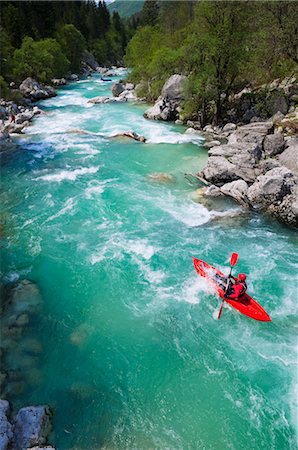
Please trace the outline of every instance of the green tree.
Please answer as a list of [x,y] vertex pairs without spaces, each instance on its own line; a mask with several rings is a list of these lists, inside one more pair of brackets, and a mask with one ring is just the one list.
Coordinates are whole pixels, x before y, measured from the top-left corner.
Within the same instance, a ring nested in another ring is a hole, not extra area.
[[154,0],[145,0],[141,13],[141,20],[143,25],[155,26],[157,24],[159,15],[159,8],[158,1]]
[[70,62],[70,70],[74,72],[79,71],[81,58],[84,50],[86,49],[86,42],[84,37],[78,29],[74,25],[70,24],[66,24],[61,27],[57,33],[56,37],[58,42],[59,42],[63,51]]
[[69,62],[63,53],[59,44],[55,39],[46,39],[38,41],[34,41],[31,37],[24,37],[21,48],[14,51],[13,58],[13,76],[16,80],[20,81],[29,76],[30,76],[40,81],[47,81],[54,77],[63,76],[67,71],[69,66]]

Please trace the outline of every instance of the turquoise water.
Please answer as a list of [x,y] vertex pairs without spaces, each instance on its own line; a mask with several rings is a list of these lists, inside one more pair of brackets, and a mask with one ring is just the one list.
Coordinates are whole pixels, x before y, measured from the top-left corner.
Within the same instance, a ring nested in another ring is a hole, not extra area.
[[[294,232],[266,218],[250,214],[231,217],[240,207],[231,203],[206,207],[194,201],[194,188],[185,181],[184,173],[199,171],[206,162],[206,151],[200,145],[201,139],[182,135],[184,128],[171,124],[146,121],[142,116],[145,105],[121,104],[92,105],[87,103],[88,98],[109,93],[110,85],[95,77],[61,88],[58,97],[40,103],[46,114],[39,116],[21,139],[17,151],[3,156],[2,197],[2,212],[8,232],[3,239],[2,277],[6,281],[27,278],[39,285],[43,299],[43,308],[39,318],[30,324],[27,333],[38,338],[43,350],[35,362],[34,371],[24,363],[26,355],[18,354],[15,363],[23,372],[26,382],[24,392],[10,398],[15,408],[30,404],[50,404],[54,411],[54,431],[51,441],[59,450],[70,449],[295,449],[297,413],[297,325],[296,314],[297,286]],[[197,277],[192,264],[192,254],[228,272],[229,256],[233,250],[239,253],[238,269],[248,274],[249,291],[271,315],[272,323],[258,323],[226,307],[220,321],[215,320],[220,303],[207,285]],[[111,134],[131,129],[149,138],[147,144],[106,138]],[[149,178],[154,172],[165,172],[173,177],[166,183]]]

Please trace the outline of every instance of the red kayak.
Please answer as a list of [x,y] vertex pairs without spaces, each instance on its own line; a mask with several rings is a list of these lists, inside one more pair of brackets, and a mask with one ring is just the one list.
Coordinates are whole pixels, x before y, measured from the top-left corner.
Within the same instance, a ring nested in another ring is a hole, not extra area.
[[[241,296],[239,300],[233,300],[225,297],[226,302],[241,313],[253,319],[266,322],[271,321],[271,319],[264,309],[251,297],[245,293]],[[210,282],[217,292],[221,298],[224,298],[227,283],[227,277],[220,271],[207,263],[203,261],[193,257],[194,266],[196,270],[199,275],[205,278]]]

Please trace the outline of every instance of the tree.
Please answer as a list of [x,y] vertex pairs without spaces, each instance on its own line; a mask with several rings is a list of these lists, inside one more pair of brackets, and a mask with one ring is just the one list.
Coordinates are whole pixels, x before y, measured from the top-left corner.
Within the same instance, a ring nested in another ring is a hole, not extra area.
[[13,75],[16,80],[21,81],[26,77],[30,76],[40,81],[48,81],[52,78],[62,76],[67,72],[69,66],[69,62],[63,53],[59,44],[55,39],[46,39],[38,41],[34,41],[31,37],[24,37],[21,48],[14,51],[13,58]]
[[81,33],[74,25],[70,24],[66,24],[61,27],[58,32],[56,36],[57,40],[60,44],[63,51],[70,62],[70,70],[73,72],[79,71],[81,58],[84,50],[86,49],[86,43],[85,39]]
[[141,12],[141,20],[143,25],[155,26],[157,23],[159,15],[159,6],[157,1],[155,0],[145,0],[144,5]]

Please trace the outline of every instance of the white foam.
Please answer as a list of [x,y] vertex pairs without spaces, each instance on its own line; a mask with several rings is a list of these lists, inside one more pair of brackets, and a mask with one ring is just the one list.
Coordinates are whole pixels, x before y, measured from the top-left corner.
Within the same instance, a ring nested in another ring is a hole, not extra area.
[[47,222],[49,222],[61,216],[66,214],[69,211],[73,210],[73,209],[76,204],[75,200],[73,198],[69,198],[65,203],[63,207],[59,212],[54,215],[49,217],[46,221]]
[[130,253],[135,253],[133,254],[139,255],[143,258],[147,260],[151,259],[152,257],[159,249],[149,244],[147,239],[142,239],[138,240],[128,240],[122,243],[121,245],[124,249]]
[[42,180],[52,182],[59,182],[59,183],[65,180],[71,181],[75,181],[77,177],[79,177],[88,174],[93,174],[99,171],[99,167],[90,167],[88,168],[82,168],[76,169],[71,171],[63,170],[54,174],[50,174],[41,176],[36,178],[36,180]]

